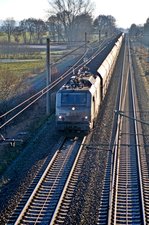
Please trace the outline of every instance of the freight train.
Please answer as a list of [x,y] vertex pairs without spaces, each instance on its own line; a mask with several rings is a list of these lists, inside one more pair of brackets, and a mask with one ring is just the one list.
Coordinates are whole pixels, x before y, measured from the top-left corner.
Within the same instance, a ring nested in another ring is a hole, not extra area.
[[68,82],[63,85],[56,94],[56,125],[57,129],[62,131],[65,130],[70,131],[68,130],[79,131],[90,131],[94,126],[100,107],[101,103],[105,97],[111,76],[120,50],[122,45],[123,37],[124,39],[124,34],[121,34],[117,39],[112,48],[112,49],[103,61],[101,65],[97,68],[96,74],[93,74],[87,66],[87,65],[80,69],[77,74],[71,77]]

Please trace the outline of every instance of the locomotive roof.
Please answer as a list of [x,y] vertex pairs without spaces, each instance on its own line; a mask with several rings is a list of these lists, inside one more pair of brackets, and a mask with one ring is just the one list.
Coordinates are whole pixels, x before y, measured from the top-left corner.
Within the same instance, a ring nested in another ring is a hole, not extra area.
[[96,76],[88,72],[89,73],[84,73],[79,75],[73,76],[71,77],[67,83],[62,86],[61,90],[86,90],[90,89],[92,85],[96,82]]

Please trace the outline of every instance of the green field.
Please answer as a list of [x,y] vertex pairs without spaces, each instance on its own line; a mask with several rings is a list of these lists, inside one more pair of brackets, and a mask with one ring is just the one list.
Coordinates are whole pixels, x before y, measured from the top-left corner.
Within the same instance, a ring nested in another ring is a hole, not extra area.
[[[7,44],[5,45],[0,45],[0,103],[14,96],[19,90],[20,87],[22,91],[23,89],[22,84],[24,79],[29,78],[29,77],[40,73],[44,71],[46,67],[46,50],[45,46],[31,45],[33,46],[17,45],[11,44]],[[60,58],[66,53],[66,50],[57,51],[53,50],[55,51],[51,51],[51,57],[52,63],[57,61]]]

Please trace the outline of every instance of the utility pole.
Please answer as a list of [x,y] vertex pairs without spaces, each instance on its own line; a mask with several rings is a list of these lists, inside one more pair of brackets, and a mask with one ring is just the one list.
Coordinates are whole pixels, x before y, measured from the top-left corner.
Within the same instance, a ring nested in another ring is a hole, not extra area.
[[[46,65],[47,75],[46,84],[48,87],[51,82],[51,75],[50,60],[50,40],[51,39],[47,38],[47,43],[46,58]],[[49,90],[46,95],[46,112],[48,116],[50,112],[50,101],[51,103],[50,98]]]
[[99,38],[99,42],[100,44],[101,34],[100,29],[98,34],[99,36],[98,35]]
[[85,51],[86,53],[87,45],[87,32],[85,32]]

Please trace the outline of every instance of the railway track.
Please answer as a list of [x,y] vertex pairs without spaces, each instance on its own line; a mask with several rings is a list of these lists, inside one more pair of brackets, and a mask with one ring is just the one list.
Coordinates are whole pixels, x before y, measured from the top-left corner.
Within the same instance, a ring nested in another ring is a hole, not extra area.
[[54,224],[58,221],[62,223],[64,220],[67,214],[73,193],[74,192],[81,169],[81,166],[84,158],[85,152],[82,152],[82,145],[80,145],[84,143],[86,137],[82,138],[76,138],[72,139],[68,138],[64,138],[59,145],[57,150],[54,155],[52,159],[49,163],[40,179],[37,184],[35,188],[28,199],[26,203],[23,207],[19,204],[11,218],[9,219],[8,224],[15,224],[15,225],[19,224],[23,225],[24,224]]
[[[4,127],[5,127],[13,120],[29,108],[40,99],[48,93],[48,92],[53,94],[54,97],[55,93],[58,89],[60,87],[74,74],[72,70],[73,68],[76,72],[80,68],[84,66],[85,64],[89,64],[91,68],[91,71],[95,73],[95,72],[106,56],[111,48],[112,48],[114,42],[114,38],[113,40],[105,41],[98,46],[93,49],[90,45],[90,47],[91,48],[87,49],[85,53],[79,57],[75,63],[56,79],[51,82],[48,86],[46,86],[39,91],[16,106],[3,114],[0,117],[1,121],[0,126],[1,133],[3,131]],[[52,101],[51,102],[51,110],[54,106],[54,105]],[[84,58],[86,58],[86,60],[84,63]],[[93,62],[98,61],[95,63]]]
[[[18,206],[13,215],[9,220],[8,224],[23,224],[28,223],[26,224],[34,223],[32,224],[36,223],[36,221],[31,222],[29,221],[30,217],[32,219],[28,213],[28,208],[30,212],[29,206],[30,208],[29,204],[32,203],[33,199],[30,197],[32,192],[32,187],[31,189],[27,191],[27,196],[23,198],[23,207],[20,203]],[[68,202],[68,199],[70,199],[70,196],[72,192],[72,185],[73,184],[74,186],[74,180],[77,180],[77,173],[76,173],[75,177],[70,185],[70,191],[68,191],[68,195],[66,196],[69,196],[67,200],[65,201],[64,199],[64,202],[60,196],[61,202],[60,200],[59,204],[57,199],[58,207],[56,204],[55,207],[55,214],[48,215],[49,217],[49,222],[51,219],[52,224],[56,223],[55,222],[55,220],[59,220],[59,218],[64,220],[64,211],[66,215],[67,212],[66,207],[67,209],[69,208],[70,200]],[[38,218],[37,219],[37,224],[39,219],[40,222],[38,223],[42,224],[44,220],[44,216],[45,217],[42,212],[40,213],[39,212],[37,209],[35,215],[32,211],[34,219],[40,215],[38,214],[41,214],[41,217],[43,216],[43,218]],[[106,52],[104,52],[100,55],[98,56],[99,52],[100,54],[101,48],[100,51],[96,51],[97,55],[94,55],[95,59],[96,57],[100,58],[100,60],[104,59]],[[68,207],[64,204],[64,207],[65,209],[61,211],[63,215],[63,216],[58,216],[62,214],[59,213],[59,205],[60,207],[61,205],[63,209],[63,203],[67,202]],[[96,70],[96,68],[100,65],[95,62],[93,66],[92,64],[93,69]],[[27,221],[24,222],[24,215],[26,215],[27,213]],[[44,92],[43,92],[39,94],[44,95],[47,90],[47,87]],[[91,61],[92,61],[93,57],[92,57],[88,60]],[[108,47],[106,45],[106,51],[108,51]],[[64,196],[65,194],[66,193],[61,191],[61,194],[62,192]],[[36,183],[36,179],[32,182],[35,183]],[[49,90],[53,89],[51,88],[53,87],[49,87]],[[38,180],[40,175],[39,174],[37,179]],[[64,180],[60,181],[58,181],[62,183],[63,181]],[[54,83],[54,87],[56,84],[58,83]],[[36,185],[36,189],[37,188],[38,191],[38,187]],[[54,213],[54,206],[53,208],[53,213]],[[46,210],[42,209],[44,210],[46,214]],[[20,213],[21,209],[22,211],[20,215]],[[39,97],[40,99],[40,96],[36,97],[38,98]],[[36,101],[36,98],[35,100],[32,101]],[[64,182],[67,183],[67,181]],[[24,208],[24,209],[21,208],[25,207]],[[80,170],[79,168],[78,171]],[[39,182],[38,185],[40,182],[39,180]],[[75,185],[74,187],[75,190]],[[47,201],[49,201],[48,199]],[[80,160],[81,162],[81,159]],[[36,203],[36,200],[35,201]]]
[[[113,126],[113,133],[110,147],[111,151],[109,154],[109,159],[107,165],[103,191],[102,192],[101,203],[99,211],[98,224],[112,225],[113,224],[135,224],[140,225],[149,224],[149,209],[148,211],[149,200],[147,196],[149,196],[149,185],[148,172],[144,146],[143,137],[140,120],[138,104],[136,94],[134,78],[134,74],[132,66],[130,51],[129,49],[129,56],[127,65],[123,71],[121,81],[121,85],[119,89],[118,102],[115,115],[115,120]],[[126,53],[125,56],[126,59]]]

